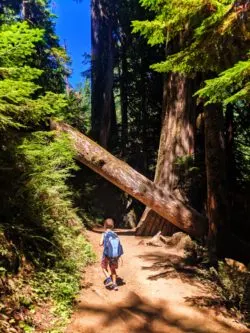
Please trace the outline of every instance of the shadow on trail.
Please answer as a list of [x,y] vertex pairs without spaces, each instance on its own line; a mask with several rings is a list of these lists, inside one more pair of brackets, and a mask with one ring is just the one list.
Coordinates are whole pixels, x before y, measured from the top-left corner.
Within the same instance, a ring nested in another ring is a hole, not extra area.
[[[168,333],[172,332],[185,333],[213,333],[217,332],[238,333],[246,333],[250,331],[240,331],[236,330],[222,320],[213,317],[213,322],[206,322],[210,315],[207,310],[203,309],[198,311],[195,316],[188,313],[190,312],[184,313],[183,309],[171,309],[171,305],[166,302],[160,301],[156,304],[142,298],[132,291],[125,300],[121,303],[113,305],[109,305],[102,306],[98,305],[84,304],[80,305],[79,310],[91,315],[100,316],[102,319],[101,326],[110,329],[110,330],[122,321],[125,326],[124,329],[117,330],[117,332],[144,333]],[[95,333],[100,332],[100,321],[98,327],[92,327],[87,332]]]
[[139,257],[152,264],[149,266],[142,266],[143,271],[144,270],[154,271],[157,272],[148,276],[148,280],[156,280],[160,278],[171,279],[178,278],[183,282],[197,287],[205,292],[210,293],[215,296],[211,297],[207,296],[201,296],[185,297],[185,302],[189,305],[193,307],[202,309],[206,308],[213,309],[216,314],[222,314],[226,317],[231,318],[236,316],[236,310],[232,309],[232,305],[216,293],[216,286],[212,283],[211,279],[208,275],[208,272],[194,264],[190,264],[190,259],[180,256],[172,254],[166,254],[155,252],[143,255]]
[[145,270],[154,271],[154,274],[149,275],[148,279],[152,280],[156,280],[160,278],[170,279],[171,278],[179,278],[184,282],[188,282],[193,284],[196,282],[200,283],[201,281],[208,280],[208,276],[205,270],[203,270],[192,263],[189,258],[183,258],[182,256],[173,254],[168,254],[160,252],[152,252],[138,256],[146,262],[148,262],[151,264],[148,266],[142,266],[142,269]]
[[216,315],[221,314],[225,317],[232,318],[237,318],[237,315],[239,315],[238,310],[231,303],[231,302],[226,300],[221,297],[215,297],[217,296],[212,297],[206,296],[194,296],[192,297],[185,297],[185,302],[191,306],[195,307],[196,308],[206,308],[213,309],[213,310]]
[[[119,277],[118,276],[116,282],[118,287],[122,287],[122,286],[126,285],[126,283],[123,278]],[[112,286],[106,286],[106,289],[111,291],[113,290]],[[106,278],[103,282],[104,285],[105,283]]]

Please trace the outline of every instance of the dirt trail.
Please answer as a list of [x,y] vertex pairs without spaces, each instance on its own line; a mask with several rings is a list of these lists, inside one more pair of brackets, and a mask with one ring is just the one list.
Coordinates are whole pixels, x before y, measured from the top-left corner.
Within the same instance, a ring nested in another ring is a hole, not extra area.
[[[141,239],[128,233],[124,235],[120,234],[120,238],[124,248],[123,262],[120,262],[119,276],[123,279],[124,284],[120,286],[118,291],[110,291],[104,288],[102,274],[99,262],[87,268],[84,277],[84,283],[85,287],[81,292],[78,299],[78,304],[72,318],[71,322],[67,328],[66,333],[176,333],[246,333],[250,331],[240,324],[222,308],[212,308],[198,306],[206,300],[216,304],[216,298],[212,283],[205,282],[186,267],[182,267],[182,253],[161,247],[155,247],[138,244]],[[98,256],[101,257],[102,249],[98,245],[101,231],[87,232],[90,240]]]

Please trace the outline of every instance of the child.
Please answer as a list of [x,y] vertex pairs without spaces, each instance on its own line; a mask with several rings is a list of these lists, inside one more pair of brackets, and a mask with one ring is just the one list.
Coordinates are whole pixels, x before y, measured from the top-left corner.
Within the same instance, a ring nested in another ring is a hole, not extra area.
[[[117,278],[117,274],[116,271],[118,267],[118,261],[119,257],[123,254],[123,250],[118,238],[117,233],[113,232],[114,226],[114,221],[111,217],[104,220],[104,226],[105,232],[101,235],[100,246],[104,247],[101,265],[104,274],[106,278],[104,282],[105,286],[113,289],[117,291],[118,287],[116,282]],[[111,273],[111,278],[108,270],[108,265]]]

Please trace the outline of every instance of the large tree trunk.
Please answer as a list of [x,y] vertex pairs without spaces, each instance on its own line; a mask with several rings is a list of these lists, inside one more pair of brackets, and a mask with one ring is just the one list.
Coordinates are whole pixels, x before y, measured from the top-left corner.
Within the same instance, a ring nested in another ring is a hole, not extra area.
[[[159,185],[164,192],[173,192],[182,201],[187,201],[184,191],[180,191],[179,186],[179,176],[176,164],[178,158],[192,156],[194,149],[194,134],[195,112],[195,104],[192,98],[193,91],[191,80],[178,73],[171,73],[164,83],[163,104],[163,115],[164,115],[161,133],[155,177],[155,183]],[[138,225],[136,232],[137,235],[152,235],[161,230],[162,234],[170,235],[179,230],[175,225],[171,224],[156,213],[147,207],[144,212]]]
[[226,239],[228,232],[228,202],[226,194],[226,178],[225,155],[224,124],[221,106],[213,105],[208,105],[205,109],[205,157],[207,181],[207,212],[209,223],[208,244],[210,251],[210,256],[213,261],[217,254],[222,256],[225,248]]
[[121,150],[122,156],[126,156],[126,147],[128,140],[128,97],[127,80],[127,76],[128,68],[126,50],[126,44],[122,46],[121,57],[121,62],[120,83],[120,92],[121,114],[122,118],[121,141]]
[[236,187],[236,167],[235,163],[234,144],[234,112],[233,107],[232,105],[228,105],[226,110],[225,117],[226,126],[225,135],[226,164],[227,172],[227,177],[228,195],[229,205],[230,223],[231,226],[232,216],[231,212],[233,212],[234,208],[234,199]]
[[179,228],[191,235],[196,236],[201,236],[205,234],[207,227],[206,218],[190,207],[179,200],[170,193],[166,191],[163,192],[161,188],[142,175],[127,164],[112,155],[100,146],[67,124],[60,122],[51,121],[51,128],[60,131],[68,133],[73,143],[77,153],[76,158],[96,172],[101,175],[124,191],[152,209]]
[[107,147],[110,137],[113,132],[112,124],[115,126],[114,117],[115,113],[113,91],[113,73],[114,61],[113,38],[113,18],[111,6],[104,0],[92,0],[91,5],[91,35],[92,55],[91,78],[91,98],[92,110],[91,115],[92,131],[92,135],[103,147]]

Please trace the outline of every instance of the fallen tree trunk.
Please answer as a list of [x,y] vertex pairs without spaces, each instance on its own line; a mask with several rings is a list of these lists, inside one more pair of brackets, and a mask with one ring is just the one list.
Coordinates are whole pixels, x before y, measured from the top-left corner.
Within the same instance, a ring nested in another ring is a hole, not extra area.
[[120,160],[108,152],[103,148],[84,135],[67,124],[51,120],[51,129],[68,133],[69,136],[72,140],[77,153],[76,159],[90,168],[124,191],[152,209],[160,215],[184,231],[193,236],[203,236],[207,230],[207,222],[205,217],[192,208],[186,205],[169,193],[163,192],[160,187],[135,170],[126,163]]

